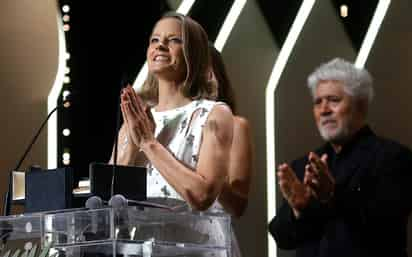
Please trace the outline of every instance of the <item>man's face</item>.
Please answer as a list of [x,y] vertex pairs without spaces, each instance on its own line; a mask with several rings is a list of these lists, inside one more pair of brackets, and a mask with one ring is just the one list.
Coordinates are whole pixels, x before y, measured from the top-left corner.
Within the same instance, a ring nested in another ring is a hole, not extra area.
[[321,135],[324,140],[333,143],[340,144],[344,142],[363,125],[363,116],[357,109],[352,97],[345,92],[341,81],[321,81],[316,89],[313,108],[314,115],[317,126]]

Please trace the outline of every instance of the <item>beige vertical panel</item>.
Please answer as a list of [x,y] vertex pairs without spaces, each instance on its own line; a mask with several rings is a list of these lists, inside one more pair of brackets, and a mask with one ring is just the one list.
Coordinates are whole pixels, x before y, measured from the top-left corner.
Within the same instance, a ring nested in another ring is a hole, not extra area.
[[234,27],[223,50],[222,54],[230,77],[236,93],[236,99],[238,103],[239,114],[245,117],[250,121],[253,131],[253,139],[255,143],[256,168],[250,198],[249,206],[244,216],[239,220],[235,221],[235,230],[239,240],[243,256],[254,257],[267,256],[266,191],[266,157],[265,146],[266,142],[265,133],[265,89],[279,50],[274,41],[268,26],[265,21],[255,1],[247,1],[247,2]]
[[[412,53],[411,49],[412,43],[412,18],[411,20],[412,7],[411,2],[407,0],[400,0],[396,1],[392,1],[387,13],[376,38],[375,42],[365,66],[371,73],[374,78],[375,92],[375,98],[370,111],[369,119],[373,129],[380,135],[394,139],[412,148]],[[408,254],[412,257],[412,218],[410,218],[408,229]]]
[[[35,132],[47,115],[47,97],[55,79],[57,68],[58,40],[56,19],[57,11],[55,1],[20,1],[6,0],[0,2],[0,86],[1,90],[0,99],[0,140],[1,144],[0,153],[0,193],[1,197],[6,190],[9,170],[14,168]],[[32,164],[36,164],[46,167],[46,143],[47,133],[45,129],[21,168],[23,169]]]

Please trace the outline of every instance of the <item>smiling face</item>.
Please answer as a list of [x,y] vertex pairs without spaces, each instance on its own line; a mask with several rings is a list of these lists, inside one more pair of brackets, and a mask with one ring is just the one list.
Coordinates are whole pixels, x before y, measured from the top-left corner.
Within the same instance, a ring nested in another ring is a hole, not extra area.
[[150,72],[159,78],[161,77],[181,81],[185,80],[186,68],[186,64],[183,51],[183,39],[181,22],[178,19],[169,17],[160,20],[155,26],[151,36],[147,52],[148,67]]
[[348,140],[355,132],[363,126],[365,122],[363,113],[360,110],[355,103],[354,99],[344,91],[344,87],[341,81],[321,81],[318,85],[315,92],[313,110],[316,123],[320,133],[323,139],[329,142],[337,144],[341,144]]

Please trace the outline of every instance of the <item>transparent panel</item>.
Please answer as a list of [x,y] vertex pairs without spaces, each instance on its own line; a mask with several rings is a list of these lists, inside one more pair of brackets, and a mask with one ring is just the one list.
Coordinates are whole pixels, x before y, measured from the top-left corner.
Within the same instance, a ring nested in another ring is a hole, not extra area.
[[230,257],[228,249],[210,248],[190,246],[182,246],[158,244],[148,241],[139,243],[135,241],[121,240],[110,240],[84,244],[79,244],[63,247],[57,247],[52,250],[59,253],[59,256],[72,257],[97,257],[120,256],[152,257],[180,256],[193,257]]
[[106,208],[91,210],[82,210],[49,214],[44,214],[42,236],[44,242],[53,244],[54,250],[64,253],[64,256],[78,256],[90,253],[85,256],[102,256],[120,254],[144,256],[229,256],[231,243],[231,235],[230,216],[221,213],[196,212],[183,208],[178,210],[128,207],[118,209]]
[[113,212],[111,208],[102,208],[104,209],[84,210],[69,212],[65,212],[50,214],[45,214],[43,222],[44,227],[43,236],[44,240],[49,243],[53,243],[53,245],[63,245],[90,242],[88,241],[104,240],[113,238],[112,219],[112,214]]
[[40,245],[41,233],[41,214],[29,214],[27,215],[9,216],[0,218],[0,244],[1,256],[3,256],[5,252],[9,250],[14,251],[17,249],[24,250],[29,250],[35,246]]

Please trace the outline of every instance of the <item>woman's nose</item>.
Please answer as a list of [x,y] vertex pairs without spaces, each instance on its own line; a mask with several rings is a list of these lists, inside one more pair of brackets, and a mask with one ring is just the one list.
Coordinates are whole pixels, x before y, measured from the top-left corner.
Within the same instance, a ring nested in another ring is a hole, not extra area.
[[164,49],[162,50],[166,49],[166,42],[163,40],[159,40],[157,45],[156,48],[157,49]]

